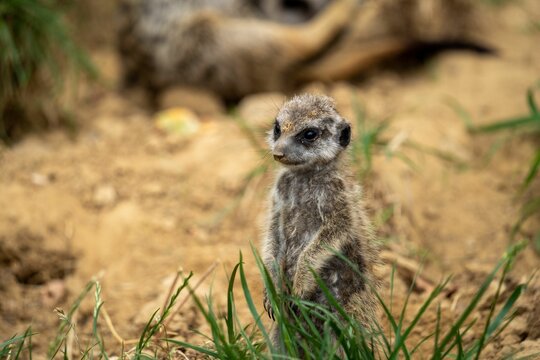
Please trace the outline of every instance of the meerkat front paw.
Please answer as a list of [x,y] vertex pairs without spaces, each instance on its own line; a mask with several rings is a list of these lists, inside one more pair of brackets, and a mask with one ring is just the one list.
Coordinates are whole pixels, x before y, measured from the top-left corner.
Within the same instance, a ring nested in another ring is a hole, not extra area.
[[272,320],[275,321],[275,317],[274,312],[271,301],[270,300],[268,296],[267,290],[265,288],[264,293],[263,304],[265,311]]

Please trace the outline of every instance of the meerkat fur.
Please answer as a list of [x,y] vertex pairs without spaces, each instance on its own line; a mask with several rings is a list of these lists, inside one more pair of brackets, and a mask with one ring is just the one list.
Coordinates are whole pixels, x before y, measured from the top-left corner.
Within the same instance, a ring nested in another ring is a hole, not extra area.
[[[283,105],[276,118],[273,130],[268,137],[268,143],[275,159],[284,165],[278,175],[271,193],[271,203],[266,233],[263,243],[263,260],[275,284],[282,283],[281,279],[293,279],[289,291],[293,296],[323,304],[327,303],[326,297],[318,286],[311,270],[315,271],[326,284],[334,297],[341,303],[345,310],[369,330],[375,320],[377,303],[373,290],[379,285],[373,269],[378,265],[378,252],[367,216],[362,204],[360,187],[356,182],[349,169],[347,151],[351,135],[351,126],[336,110],[334,101],[330,97],[305,94],[294,97]],[[358,267],[356,271],[337,254],[336,250]],[[271,304],[265,295],[265,310],[272,312]]]

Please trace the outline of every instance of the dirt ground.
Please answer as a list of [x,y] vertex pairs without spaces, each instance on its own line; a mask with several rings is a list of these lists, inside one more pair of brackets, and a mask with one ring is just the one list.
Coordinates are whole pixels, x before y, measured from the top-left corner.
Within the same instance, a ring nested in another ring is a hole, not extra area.
[[[211,289],[218,303],[223,303],[228,274],[243,252],[251,287],[260,305],[261,283],[249,245],[259,246],[266,192],[272,180],[272,170],[247,182],[246,177],[260,165],[272,163],[256,149],[233,117],[225,113],[200,117],[200,128],[187,139],[157,129],[154,116],[139,101],[116,90],[119,76],[119,62],[110,41],[96,42],[91,54],[105,78],[103,84],[81,84],[77,116],[81,126],[75,139],[61,129],[44,134],[30,135],[14,146],[0,150],[0,339],[5,339],[33,324],[35,352],[43,355],[58,326],[57,306],[66,310],[90,278],[100,278],[105,308],[119,334],[125,339],[137,337],[149,316],[161,304],[177,268],[194,272],[197,279],[217,261],[216,269],[199,290],[203,294]],[[435,282],[452,273],[452,293],[440,300],[445,319],[454,319],[508,246],[510,229],[519,216],[520,202],[515,196],[538,144],[538,139],[507,134],[471,135],[448,102],[457,101],[479,125],[528,112],[525,91],[540,79],[540,32],[531,28],[532,21],[540,19],[540,5],[533,0],[513,2],[485,12],[491,41],[499,53],[489,56],[465,52],[447,52],[406,73],[384,68],[355,83],[311,84],[308,89],[334,95],[342,112],[352,120],[351,94],[356,94],[374,124],[388,117],[391,124],[384,137],[397,143],[402,138],[455,156],[465,166],[410,148],[399,149],[414,161],[414,168],[380,151],[374,157],[374,168],[365,185],[366,202],[374,219],[392,205],[394,214],[380,230],[380,236],[388,239],[384,254],[387,259],[399,258],[424,266],[424,278]],[[540,282],[534,278],[518,307],[517,318],[504,334],[488,347],[484,357],[496,359],[514,351],[522,354],[540,352]],[[244,99],[237,110],[256,131],[257,139],[261,143],[283,94],[264,94]],[[529,245],[518,258],[507,286],[510,290],[540,267],[540,257]],[[177,331],[188,337],[188,329],[200,324],[191,304],[177,320]],[[77,313],[77,325],[81,330],[88,329],[93,303],[89,298]],[[532,218],[525,225],[519,238],[530,238],[540,229],[540,219]],[[396,303],[403,302],[410,279],[400,276],[395,293]],[[419,336],[433,330],[434,316],[423,319]],[[427,291],[413,292],[411,311],[426,298]],[[101,326],[109,346],[119,348],[108,327]],[[492,157],[488,156],[496,144],[502,144]],[[537,180],[530,191],[538,191],[540,186]],[[389,265],[382,271],[388,279]]]

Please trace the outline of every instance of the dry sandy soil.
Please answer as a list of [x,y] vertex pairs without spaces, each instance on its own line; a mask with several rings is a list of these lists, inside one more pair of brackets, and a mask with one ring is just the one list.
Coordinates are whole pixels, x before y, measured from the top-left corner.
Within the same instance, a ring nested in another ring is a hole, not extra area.
[[[100,278],[105,308],[119,334],[127,340],[136,337],[155,308],[160,307],[178,267],[199,277],[216,261],[220,264],[199,290],[204,294],[211,288],[218,304],[223,304],[228,273],[243,252],[252,289],[260,301],[261,283],[251,254],[250,242],[258,246],[266,192],[272,180],[272,170],[247,182],[246,177],[254,168],[271,162],[257,150],[236,121],[226,114],[200,117],[201,128],[187,140],[156,129],[154,118],[138,101],[115,90],[119,66],[113,48],[107,45],[94,45],[93,57],[108,84],[82,86],[77,113],[81,126],[75,139],[62,130],[29,136],[11,148],[0,148],[0,339],[8,338],[32,325],[36,354],[43,354],[59,323],[54,307],[67,308],[89,279]],[[464,52],[448,52],[431,59],[428,64],[405,73],[392,69],[380,69],[356,84],[312,84],[309,89],[334,95],[342,112],[352,119],[351,97],[355,93],[373,125],[388,117],[390,126],[383,137],[398,144],[401,138],[450,154],[465,164],[461,166],[426,152],[403,147],[398,148],[415,162],[413,167],[381,151],[374,155],[374,169],[365,182],[366,201],[374,219],[392,205],[394,215],[379,229],[381,237],[387,239],[384,256],[414,266],[424,263],[423,280],[436,282],[450,274],[455,274],[449,286],[453,291],[440,299],[444,319],[454,319],[508,246],[511,227],[518,218],[521,201],[515,197],[539,140],[506,134],[470,135],[448,101],[458,101],[479,124],[528,112],[524,94],[540,77],[540,32],[531,28],[532,21],[540,19],[540,5],[533,0],[515,2],[486,12],[492,42],[498,50],[496,57]],[[484,357],[497,359],[516,350],[522,354],[540,351],[540,283],[534,279],[519,304],[516,321],[486,350]],[[260,144],[283,95],[265,94],[247,98],[238,106],[241,114],[253,128]],[[540,258],[530,245],[520,254],[506,286],[507,293],[539,268]],[[189,338],[188,328],[201,324],[192,305],[188,304],[171,329]],[[89,329],[93,302],[91,297],[82,304],[75,321],[82,334]],[[411,279],[400,268],[394,301],[402,303]],[[518,238],[530,238],[540,227],[540,218],[532,219],[527,222]],[[433,331],[434,312],[423,318],[417,337]],[[101,325],[109,349],[120,348],[107,326]],[[426,298],[428,293],[420,289],[413,293],[411,311]],[[488,156],[495,145],[503,143],[492,156]],[[390,265],[386,265],[382,275],[388,278]],[[485,316],[487,309],[484,303],[478,316]],[[530,191],[538,191],[540,185],[537,180]]]

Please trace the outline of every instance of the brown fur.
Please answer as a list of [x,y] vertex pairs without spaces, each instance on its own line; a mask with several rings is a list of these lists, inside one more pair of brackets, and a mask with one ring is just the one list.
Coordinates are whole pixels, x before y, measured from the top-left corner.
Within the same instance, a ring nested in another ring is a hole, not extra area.
[[[119,47],[126,70],[126,84],[139,84],[154,92],[172,85],[179,85],[204,88],[226,99],[235,100],[253,92],[290,90],[300,83],[317,80],[331,80],[347,78],[386,58],[394,56],[414,45],[419,40],[435,41],[449,39],[461,39],[469,32],[471,0],[304,0],[307,4],[314,3],[312,10],[317,15],[293,16],[295,21],[304,20],[301,24],[291,25],[278,22],[289,17],[276,9],[277,0],[122,0],[122,23],[119,39]],[[344,33],[341,39],[336,39],[339,33]]]
[[[263,260],[276,284],[283,283],[282,279],[292,280],[291,287],[282,289],[300,298],[325,304],[327,299],[318,287],[310,269],[318,273],[335,297],[345,309],[368,329],[374,324],[377,306],[373,291],[379,284],[373,272],[378,263],[378,251],[361,200],[361,191],[349,169],[346,151],[350,134],[350,125],[336,110],[333,100],[325,96],[302,95],[287,102],[279,111],[273,133],[269,135],[269,144],[275,158],[285,165],[276,180],[273,190],[266,237],[263,246]],[[338,251],[355,264],[362,275],[359,274],[333,252]],[[308,131],[316,131],[319,135],[310,142],[301,137]],[[265,308],[272,310],[267,299]]]

